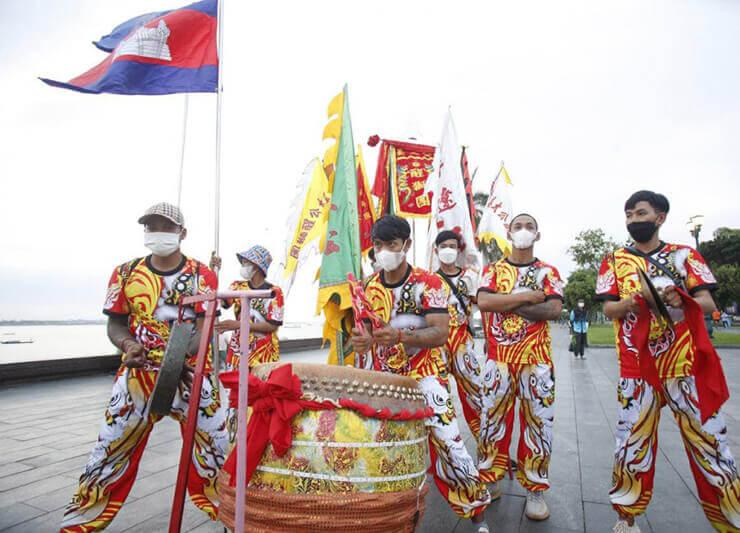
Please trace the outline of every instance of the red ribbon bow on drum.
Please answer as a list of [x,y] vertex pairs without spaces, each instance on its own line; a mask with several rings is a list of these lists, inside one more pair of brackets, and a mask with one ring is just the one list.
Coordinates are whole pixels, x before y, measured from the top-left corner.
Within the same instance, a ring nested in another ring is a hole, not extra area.
[[[715,414],[729,397],[729,392],[719,356],[711,342],[707,331],[701,306],[686,292],[678,286],[677,291],[683,299],[683,305],[684,316],[696,347],[694,360],[692,366],[692,372],[695,378],[701,422],[705,423],[708,418]],[[638,296],[640,311],[634,334],[635,346],[639,349],[638,356],[639,364],[642,377],[657,390],[662,390],[662,384],[655,364],[655,360],[648,349],[648,340],[650,325],[650,315],[648,306],[644,298]]]
[[[249,391],[248,404],[253,408],[247,427],[247,467],[246,476],[249,481],[262,456],[269,442],[278,456],[283,456],[292,446],[292,419],[305,408],[304,403],[312,403],[301,401],[302,392],[300,379],[292,371],[292,365],[288,364],[273,369],[266,382],[249,373]],[[230,402],[232,407],[238,407],[238,371],[221,373],[220,380],[230,391]],[[231,475],[231,486],[236,484],[236,446],[222,468]]]

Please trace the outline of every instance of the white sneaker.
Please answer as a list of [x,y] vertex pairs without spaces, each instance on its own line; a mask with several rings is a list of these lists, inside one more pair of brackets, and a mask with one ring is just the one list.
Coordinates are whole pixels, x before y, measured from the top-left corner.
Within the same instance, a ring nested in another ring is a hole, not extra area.
[[550,513],[547,505],[544,499],[543,491],[528,491],[526,498],[525,515],[528,519],[538,521],[544,520],[548,518]]
[[474,526],[477,526],[476,533],[490,533],[490,530],[488,525],[485,521],[480,523],[474,523]]
[[627,520],[619,519],[613,529],[613,533],[640,533],[640,529],[635,522],[635,525],[630,526]]

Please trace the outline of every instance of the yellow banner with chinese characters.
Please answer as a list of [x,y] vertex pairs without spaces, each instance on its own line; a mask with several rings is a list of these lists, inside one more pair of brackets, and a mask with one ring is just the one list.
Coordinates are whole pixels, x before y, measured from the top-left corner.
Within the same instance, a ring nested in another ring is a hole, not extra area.
[[326,231],[330,203],[329,182],[320,163],[316,158],[305,172],[312,172],[302,210],[298,217],[292,239],[288,247],[285,267],[283,275],[285,279],[294,277],[297,269],[304,261],[310,244],[324,235]]

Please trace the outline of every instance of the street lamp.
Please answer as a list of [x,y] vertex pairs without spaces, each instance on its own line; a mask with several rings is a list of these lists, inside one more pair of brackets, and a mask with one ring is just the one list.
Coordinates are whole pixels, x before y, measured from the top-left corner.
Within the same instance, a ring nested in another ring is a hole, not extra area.
[[690,217],[687,223],[688,228],[691,235],[695,238],[696,248],[699,249],[699,236],[703,223],[704,215],[695,215]]

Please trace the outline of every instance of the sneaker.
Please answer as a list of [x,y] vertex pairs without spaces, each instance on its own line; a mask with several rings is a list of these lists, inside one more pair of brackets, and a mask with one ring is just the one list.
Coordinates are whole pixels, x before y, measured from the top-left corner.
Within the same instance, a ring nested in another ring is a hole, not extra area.
[[623,519],[619,519],[613,529],[613,533],[640,533],[640,528],[635,524],[631,526],[629,525],[628,521]]
[[502,490],[498,482],[497,482],[490,484],[489,489],[490,498],[491,502],[492,502],[499,499],[502,495]]
[[548,518],[550,513],[547,505],[544,499],[543,491],[528,491],[526,498],[525,515],[528,519],[538,521],[544,520]]
[[488,524],[484,521],[485,522],[477,523],[473,523],[473,524],[476,528],[477,526],[476,533],[490,533],[490,530]]
[[582,360],[585,360],[586,358],[585,354],[582,354],[581,357]]

